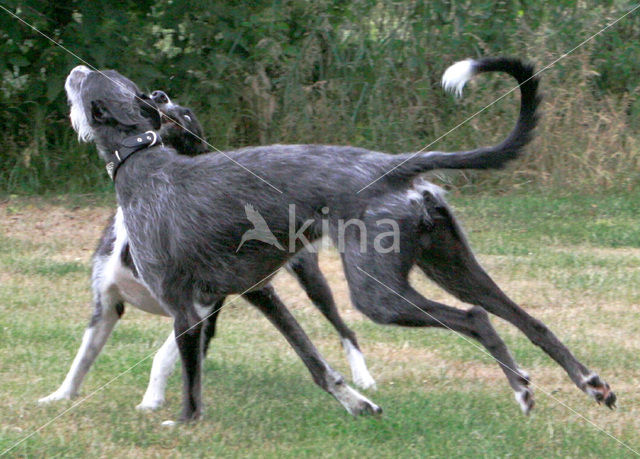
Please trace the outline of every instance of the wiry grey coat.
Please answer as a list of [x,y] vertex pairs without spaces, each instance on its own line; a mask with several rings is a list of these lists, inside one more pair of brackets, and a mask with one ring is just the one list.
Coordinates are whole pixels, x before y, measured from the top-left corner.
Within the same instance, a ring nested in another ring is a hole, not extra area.
[[[239,293],[262,311],[279,328],[309,368],[315,381],[339,400],[351,414],[379,412],[380,408],[345,384],[343,378],[326,363],[270,288],[263,286],[292,253],[257,241],[249,241],[236,251],[244,232],[251,229],[244,211],[247,202],[262,216],[282,246],[289,246],[290,223],[295,229],[312,220],[305,234],[311,241],[321,236],[322,220],[326,211],[330,236],[337,239],[340,222],[358,218],[366,224],[366,251],[362,248],[357,230],[347,231],[341,255],[354,306],[377,322],[409,326],[441,326],[477,339],[501,366],[525,413],[534,405],[528,375],[520,370],[488,319],[486,309],[510,321],[565,368],[576,385],[611,406],[616,400],[608,385],[587,370],[549,330],[507,298],[479,266],[441,195],[429,185],[411,188],[416,175],[433,169],[498,168],[519,155],[536,123],[537,83],[531,68],[514,59],[486,59],[457,63],[445,73],[445,85],[460,88],[473,74],[502,70],[519,80],[522,98],[518,123],[505,141],[496,146],[455,153],[435,152],[392,155],[351,147],[312,145],[275,145],[186,158],[160,146],[145,149],[130,157],[115,176],[115,187],[133,260],[141,279],[173,317],[175,332],[183,363],[184,396],[181,420],[193,420],[201,414],[201,357],[200,336],[202,319],[208,305],[229,294]],[[94,142],[105,161],[114,162],[125,137],[161,126],[154,104],[131,81],[114,71],[100,73],[78,66],[67,78],[66,87],[71,106],[72,123],[82,138]],[[406,275],[415,264],[444,288],[476,306],[466,312],[424,298],[409,285]],[[375,224],[383,217],[393,217],[400,225],[399,251],[383,252],[372,250],[373,239],[383,230]],[[418,211],[425,215],[420,223],[403,217]],[[291,222],[290,206],[295,207],[295,220]]]

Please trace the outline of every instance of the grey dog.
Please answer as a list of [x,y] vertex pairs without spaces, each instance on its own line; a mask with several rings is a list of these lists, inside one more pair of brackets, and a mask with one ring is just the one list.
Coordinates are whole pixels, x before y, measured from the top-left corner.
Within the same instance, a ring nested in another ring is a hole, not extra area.
[[[162,125],[156,104],[132,82],[115,71],[95,72],[82,65],[73,69],[64,84],[71,107],[71,123],[82,141],[94,142],[113,179],[121,212],[116,216],[116,247],[128,246],[137,278],[172,318],[183,369],[183,393],[182,422],[197,419],[201,413],[201,338],[203,322],[217,301],[233,293],[240,294],[273,321],[305,363],[315,382],[337,399],[352,414],[379,413],[381,408],[345,384],[343,377],[324,360],[267,282],[307,240],[317,240],[326,232],[338,244],[352,300],[357,309],[377,323],[416,327],[443,327],[478,340],[499,363],[525,413],[534,405],[528,375],[519,368],[488,319],[487,310],[514,324],[562,366],[580,389],[611,407],[616,399],[608,385],[582,365],[546,326],[526,313],[503,293],[479,265],[438,188],[416,179],[419,174],[436,169],[497,169],[518,156],[531,137],[536,121],[538,79],[534,78],[533,68],[514,58],[485,58],[459,62],[445,71],[443,86],[460,92],[467,81],[481,72],[507,72],[520,83],[521,103],[517,124],[504,141],[495,146],[451,153],[434,151],[392,155],[346,146],[306,145],[263,146],[187,158],[159,144],[156,132]],[[415,264],[436,283],[474,307],[463,311],[425,298],[410,286],[407,276]],[[251,226],[244,211],[249,205],[262,216],[281,247],[293,243],[288,251],[258,240],[248,240],[239,251],[237,246]],[[373,250],[381,235],[389,235],[389,227],[379,222],[395,222],[399,239],[397,250]],[[343,225],[350,220],[363,221],[363,228]]]
[[[92,272],[92,283],[94,312],[72,365],[59,388],[38,402],[42,404],[75,397],[89,369],[101,351],[115,325],[124,312],[124,301],[144,311],[163,315],[167,314],[142,283],[138,282],[134,274],[135,269],[127,246],[115,248],[116,236],[115,216],[112,216],[103,233],[93,257]],[[354,332],[344,323],[339,314],[329,286],[318,266],[317,252],[303,249],[289,260],[286,267],[299,282],[313,302],[339,333],[351,369],[354,384],[365,389],[375,387],[375,382],[368,370]],[[192,110],[174,103],[164,91],[154,91],[150,96],[161,112],[162,127],[160,131],[164,144],[173,148],[180,154],[195,155],[208,152],[202,127]],[[167,380],[171,373],[179,356],[173,330],[154,358],[147,389],[141,402],[136,408],[140,410],[156,410],[164,403]],[[224,305],[221,299],[204,322],[203,329],[203,353],[207,353],[209,342],[215,333],[218,312]]]

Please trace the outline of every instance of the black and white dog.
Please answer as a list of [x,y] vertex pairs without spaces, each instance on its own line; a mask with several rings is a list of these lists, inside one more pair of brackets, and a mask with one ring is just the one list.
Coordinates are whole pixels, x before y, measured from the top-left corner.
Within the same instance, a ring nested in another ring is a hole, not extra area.
[[[536,120],[538,82],[531,67],[515,59],[489,58],[460,62],[449,68],[443,78],[445,88],[460,90],[469,79],[482,72],[507,72],[520,83],[521,101],[519,120],[507,138],[496,146],[452,153],[432,152],[391,155],[352,147],[315,145],[272,145],[191,157],[181,156],[158,143],[156,131],[162,126],[156,104],[132,82],[115,71],[96,72],[82,66],[73,69],[64,84],[71,107],[71,121],[81,140],[95,143],[112,176],[121,212],[116,217],[116,250],[127,245],[135,268],[135,279],[150,291],[160,308],[174,318],[174,331],[182,361],[184,390],[181,421],[197,419],[201,413],[202,322],[219,300],[234,292],[242,295],[276,325],[306,364],[315,382],[337,399],[351,414],[378,413],[381,408],[348,386],[340,374],[327,364],[268,284],[269,279],[302,245],[302,238],[290,238],[291,230],[311,241],[321,238],[324,229],[339,247],[353,303],[362,312],[377,323],[416,327],[441,326],[478,340],[500,364],[524,412],[528,412],[534,404],[527,374],[521,371],[489,321],[487,310],[514,324],[562,366],[579,388],[611,407],[616,399],[608,385],[582,365],[545,325],[530,316],[503,293],[477,263],[457,223],[438,188],[415,177],[432,169],[497,169],[518,156],[530,139]],[[446,290],[474,306],[466,311],[425,299],[408,283],[408,272],[415,265]],[[245,212],[248,204],[263,217],[278,245],[250,239],[238,250],[243,234],[252,229]],[[380,238],[391,232],[399,238],[396,250],[380,250]],[[348,226],[343,223],[358,220],[362,225]],[[279,249],[293,242],[288,251]]]
[[[168,315],[142,283],[138,281],[127,244],[118,240],[119,231],[117,225],[121,225],[121,212],[111,218],[104,230],[96,251],[93,256],[92,279],[94,313],[85,333],[80,347],[69,371],[60,387],[48,396],[40,399],[38,403],[47,403],[76,396],[86,374],[97,357],[118,320],[123,314],[125,301],[145,311],[163,315]],[[354,384],[365,389],[375,387],[375,382],[368,370],[354,333],[340,317],[330,289],[326,280],[319,269],[317,253],[303,249],[287,263],[287,268],[297,279],[313,302],[338,331],[351,368]],[[176,104],[162,91],[155,91],[150,95],[160,110],[162,125],[160,133],[165,145],[172,147],[179,153],[192,156],[207,152],[203,130],[195,115],[190,109]],[[141,410],[155,410],[164,403],[166,384],[178,358],[178,350],[173,331],[169,336],[154,358],[149,383],[143,399],[137,408]],[[213,307],[214,313],[204,322],[204,353],[214,334],[218,312],[222,306],[222,299]]]

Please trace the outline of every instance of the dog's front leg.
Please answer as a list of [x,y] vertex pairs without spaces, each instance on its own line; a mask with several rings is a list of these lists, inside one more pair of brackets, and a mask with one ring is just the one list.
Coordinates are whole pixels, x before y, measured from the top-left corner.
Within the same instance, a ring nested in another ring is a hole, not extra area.
[[202,352],[201,339],[202,322],[193,305],[189,305],[187,310],[180,311],[174,318],[174,331],[176,340],[182,363],[183,385],[183,403],[182,412],[179,420],[182,422],[188,422],[196,420],[202,415],[201,387]]
[[339,334],[350,365],[354,383],[363,389],[376,388],[375,382],[368,369],[363,355],[359,347],[355,333],[346,325],[340,316],[328,283],[320,270],[318,263],[318,254],[305,249],[297,253],[287,264],[287,269],[299,282],[313,303],[330,322]]
[[309,370],[315,382],[326,391],[335,397],[351,415],[374,414],[380,414],[382,409],[346,384],[343,377],[329,365],[315,347],[299,324],[280,300],[271,286],[267,286],[261,289],[245,293],[243,297],[259,309],[280,331],[303,361]]
[[[176,362],[180,354],[178,348],[173,330],[154,357],[148,386],[140,404],[136,406],[136,409],[142,411],[151,411],[156,410],[164,404],[165,398],[165,392],[168,379],[172,373]],[[206,357],[209,344],[215,333],[216,322],[219,310],[221,309],[224,300],[221,300],[214,305],[213,312],[203,322],[203,326],[201,335],[203,352],[202,359]]]

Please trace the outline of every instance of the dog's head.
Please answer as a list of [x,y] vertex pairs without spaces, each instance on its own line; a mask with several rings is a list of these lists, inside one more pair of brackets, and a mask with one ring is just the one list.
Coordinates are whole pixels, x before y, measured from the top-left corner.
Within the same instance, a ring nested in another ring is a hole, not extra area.
[[159,90],[151,92],[151,98],[156,104],[161,114],[161,119],[162,125],[160,133],[164,143],[174,148],[178,153],[192,156],[207,152],[207,146],[204,136],[202,127],[195,115],[190,109],[173,103],[166,93]]
[[155,102],[145,94],[130,80],[113,70],[94,71],[83,65],[74,68],[67,77],[65,87],[70,108],[71,122],[81,141],[95,143],[106,161],[110,161],[111,152],[124,137],[141,132],[161,129],[161,118]]

